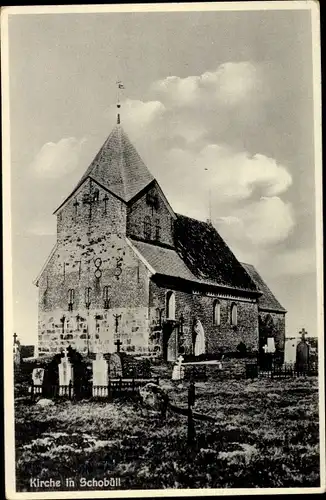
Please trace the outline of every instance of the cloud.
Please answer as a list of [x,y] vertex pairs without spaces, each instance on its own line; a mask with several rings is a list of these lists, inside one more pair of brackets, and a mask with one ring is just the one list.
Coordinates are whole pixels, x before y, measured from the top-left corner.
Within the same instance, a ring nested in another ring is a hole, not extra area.
[[174,188],[178,183],[178,187],[184,186],[183,192],[189,193],[191,200],[190,205],[207,203],[207,197],[210,190],[211,193],[212,205],[223,202],[228,204],[251,198],[254,194],[258,193],[259,197],[264,196],[268,197],[278,195],[286,191],[292,182],[292,178],[284,166],[278,163],[273,159],[260,154],[251,155],[247,152],[238,152],[225,145],[210,144],[197,151],[184,147],[171,148],[165,155],[161,170],[163,174],[162,178],[171,186],[176,170],[179,178],[174,180]]
[[214,144],[210,144],[203,149],[199,154],[196,160],[197,168],[212,173],[209,175],[212,186],[212,190],[216,188],[223,197],[232,197],[240,199],[244,199],[248,198],[253,194],[255,190],[259,189],[262,195],[271,196],[279,194],[287,190],[292,182],[291,176],[283,165],[277,164],[276,160],[267,157],[261,154],[256,154],[252,156],[247,152],[235,152],[230,147]]
[[234,209],[232,215],[218,218],[215,222],[222,235],[232,244],[233,240],[238,245],[240,241],[245,248],[249,244],[256,246],[264,246],[278,243],[285,240],[293,229],[295,225],[294,213],[291,204],[283,201],[277,196],[271,197],[261,197],[259,201],[250,203],[239,209]]
[[129,126],[146,127],[159,118],[163,114],[165,110],[165,106],[161,102],[157,101],[149,101],[145,102],[138,100],[134,100],[128,99],[122,103],[123,109],[123,121]]
[[[162,134],[162,130],[160,128],[166,109],[164,105],[159,101],[146,101],[127,99],[121,102],[120,117],[121,115],[121,123],[132,141],[136,141],[145,142],[147,138],[147,134],[149,129],[151,130],[151,141],[153,141]],[[115,123],[116,119],[117,110],[116,106],[110,106],[107,112],[107,121]]]
[[75,170],[78,166],[83,145],[86,141],[86,139],[77,139],[73,136],[68,138],[64,138],[57,142],[58,143],[49,142],[43,145],[43,146],[34,159],[30,166],[31,170],[37,177],[51,179],[59,178],[70,173]]
[[213,71],[209,71],[197,76],[189,76],[185,78],[181,78],[177,76],[169,76],[154,83],[151,88],[153,92],[159,95],[162,100],[171,106],[188,107],[194,107],[201,105],[214,107],[218,105],[234,106],[253,97],[255,97],[263,91],[263,79],[260,67],[249,61],[241,62],[227,62],[220,65]]

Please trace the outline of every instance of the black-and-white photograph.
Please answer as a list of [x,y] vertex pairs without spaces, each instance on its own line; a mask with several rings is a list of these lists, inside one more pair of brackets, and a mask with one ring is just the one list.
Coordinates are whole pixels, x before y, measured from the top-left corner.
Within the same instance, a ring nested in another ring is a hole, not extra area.
[[75,498],[78,491],[86,497],[178,495],[244,494],[264,492],[325,492],[323,389],[323,359],[320,44],[318,2],[302,2],[251,2],[85,6],[11,7],[2,10],[2,53],[4,220],[6,456],[6,489],[8,498]]

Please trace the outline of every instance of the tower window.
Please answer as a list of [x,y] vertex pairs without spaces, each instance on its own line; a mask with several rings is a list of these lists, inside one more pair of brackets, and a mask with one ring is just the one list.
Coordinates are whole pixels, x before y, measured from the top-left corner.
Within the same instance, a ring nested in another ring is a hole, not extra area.
[[93,196],[93,201],[95,202],[99,201],[99,191],[96,187],[96,189],[94,189]]
[[175,296],[174,292],[170,291],[169,291],[166,296],[166,315],[167,319],[175,319]]
[[103,303],[104,309],[109,309],[110,307],[109,289],[109,287],[108,286],[104,286],[103,291]]
[[217,300],[215,300],[213,304],[213,325],[218,326],[220,325],[220,302]]
[[238,322],[237,313],[237,305],[234,303],[232,303],[231,306],[231,325],[236,326],[237,326],[237,320]]
[[156,240],[160,240],[161,236],[161,232],[160,221],[159,219],[156,219],[155,232],[155,238]]
[[74,289],[69,289],[68,292],[68,310],[71,311],[73,310],[74,298]]
[[151,239],[151,221],[149,216],[146,216],[144,219],[144,237],[147,239]]

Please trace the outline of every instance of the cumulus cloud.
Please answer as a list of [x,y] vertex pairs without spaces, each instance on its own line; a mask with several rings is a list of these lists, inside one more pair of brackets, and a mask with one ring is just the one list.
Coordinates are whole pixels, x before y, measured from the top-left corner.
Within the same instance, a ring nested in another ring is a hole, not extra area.
[[201,151],[196,160],[197,169],[207,169],[211,174],[210,176],[213,188],[217,188],[226,197],[233,197],[241,199],[249,198],[253,193],[255,189],[260,189],[262,194],[269,196],[277,195],[287,190],[292,181],[291,177],[285,167],[279,164],[273,159],[260,154],[256,154],[252,156],[247,152],[235,152],[226,146],[212,144],[207,146]]
[[155,120],[156,120],[164,113],[165,109],[164,105],[158,101],[150,101],[144,102],[139,100],[135,100],[127,99],[122,103],[123,109],[123,120],[127,127],[146,127],[150,124]]
[[181,107],[186,106],[195,107],[193,106],[208,104],[213,107],[216,104],[233,106],[253,96],[257,97],[257,93],[261,92],[263,88],[263,80],[261,71],[259,66],[249,61],[241,62],[227,62],[220,65],[213,71],[207,71],[200,75],[181,78],[177,76],[170,76],[155,82],[152,86],[152,91],[158,94],[168,104]]
[[[150,129],[153,136],[151,134],[151,143],[162,134],[161,123],[164,117],[166,109],[164,105],[159,101],[146,101],[127,99],[121,102],[121,107],[120,112],[122,125],[130,137],[130,140],[145,143],[148,130]],[[107,112],[107,120],[114,123],[116,120],[116,116],[117,110],[116,106],[111,106]]]
[[272,244],[285,240],[294,226],[294,217],[291,204],[285,202],[275,195],[274,197],[262,197],[258,202],[249,204],[239,212],[239,216],[244,223],[247,238],[253,243],[259,245]]
[[38,177],[52,179],[59,178],[70,173],[75,170],[78,166],[83,145],[86,141],[86,139],[77,139],[73,136],[68,138],[64,138],[57,142],[58,143],[49,142],[43,145],[43,146],[34,159],[30,167],[33,173]]
[[245,245],[249,243],[256,246],[263,246],[278,243],[286,239],[294,227],[295,223],[294,215],[291,203],[285,202],[277,196],[271,197],[261,197],[259,201],[250,203],[239,209],[234,209],[232,215],[221,217],[216,220],[216,224],[222,235],[230,242],[234,241],[237,242],[241,241]]
[[[275,160],[261,154],[256,154],[252,156],[247,152],[238,152],[225,145],[209,144],[197,152],[184,148],[171,148],[165,156],[166,166],[164,176],[171,182],[175,171],[178,170],[178,178],[185,187],[184,191],[191,191],[193,196],[195,190],[201,190],[205,197],[210,189],[213,201],[216,197],[220,202],[223,200],[229,202],[248,199],[256,192],[261,196],[274,196],[285,192],[292,183],[292,178],[286,168]],[[199,198],[194,198],[200,202],[203,201]]]

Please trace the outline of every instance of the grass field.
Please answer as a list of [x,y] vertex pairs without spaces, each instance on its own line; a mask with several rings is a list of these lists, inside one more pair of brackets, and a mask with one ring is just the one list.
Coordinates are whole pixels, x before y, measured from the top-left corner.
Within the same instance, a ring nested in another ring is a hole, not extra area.
[[[196,411],[217,417],[216,423],[196,421],[197,445],[192,450],[187,447],[187,418],[168,411],[166,422],[156,417],[145,415],[137,401],[118,400],[112,403],[84,401],[78,403],[63,401],[53,406],[44,408],[21,401],[16,403],[16,441],[17,491],[39,491],[45,488],[30,487],[30,478],[61,480],[62,489],[75,489],[64,486],[66,478],[72,478],[76,489],[103,489],[90,486],[83,488],[80,478],[102,480],[106,478],[119,478],[121,489],[180,488],[213,488],[302,487],[319,486],[318,401],[318,380],[312,377],[280,380],[224,380],[211,384],[207,382],[196,383]],[[175,404],[185,406],[187,397],[187,385],[173,386],[170,381],[162,382]]]

